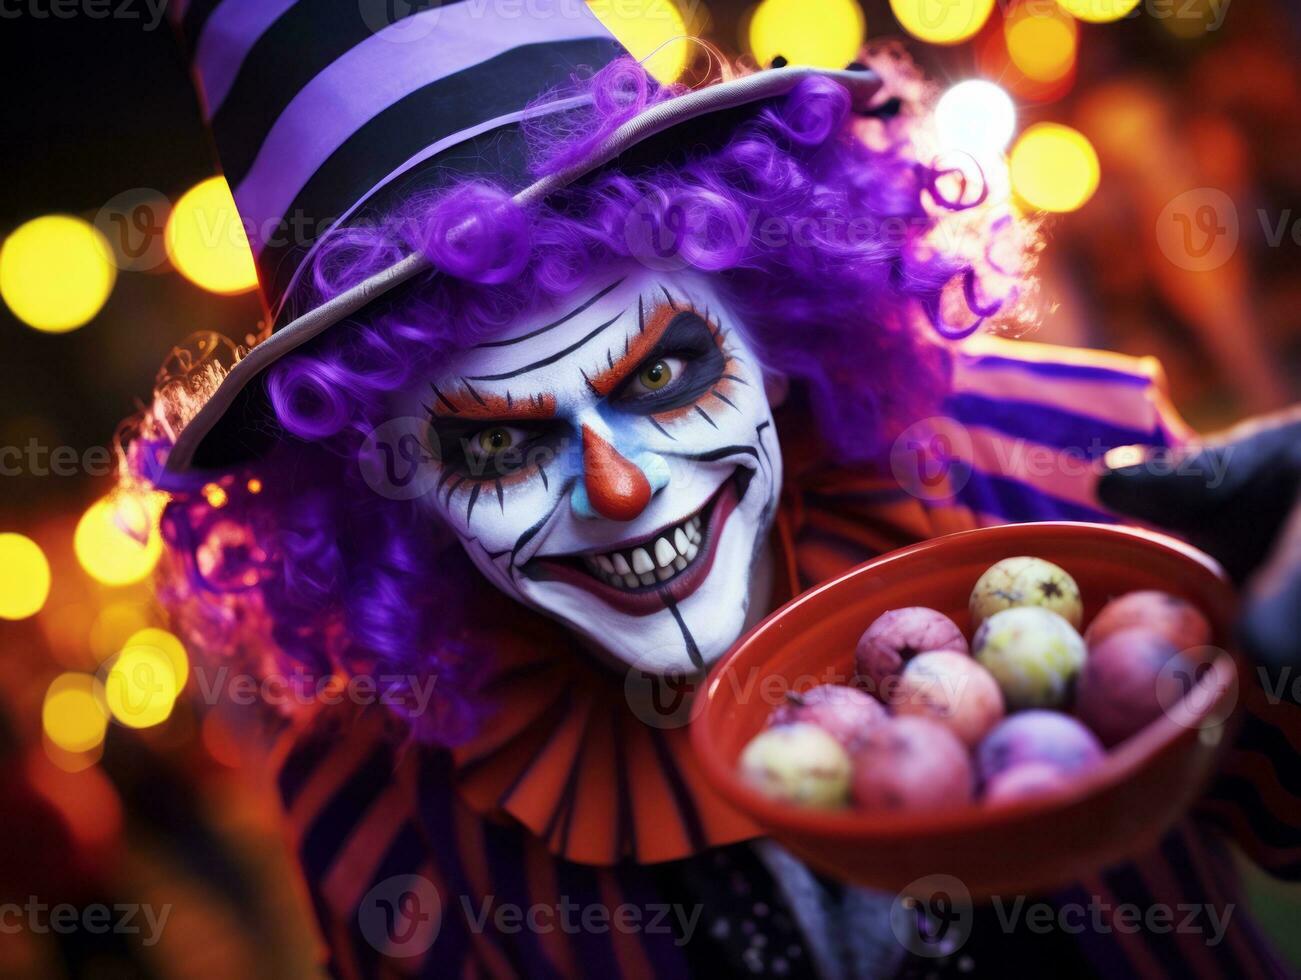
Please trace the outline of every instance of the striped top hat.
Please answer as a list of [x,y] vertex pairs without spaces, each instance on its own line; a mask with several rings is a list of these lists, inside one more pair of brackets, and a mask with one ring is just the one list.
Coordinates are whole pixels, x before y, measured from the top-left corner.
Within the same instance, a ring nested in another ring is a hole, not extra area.
[[411,195],[462,177],[490,178],[525,204],[535,203],[655,136],[696,118],[781,96],[810,74],[834,77],[864,104],[881,85],[872,71],[782,67],[708,85],[654,104],[621,126],[565,171],[531,179],[522,125],[526,119],[580,111],[588,100],[580,94],[545,98],[627,53],[581,0],[181,0],[170,8],[191,51],[202,107],[256,260],[261,291],[270,316],[270,334],[241,359],[177,438],[166,465],[173,472],[229,465],[241,456],[235,432],[264,393],[261,375],[270,364],[430,266],[427,257],[417,252],[311,310],[295,310],[292,298],[317,244],[329,228],[381,217]]

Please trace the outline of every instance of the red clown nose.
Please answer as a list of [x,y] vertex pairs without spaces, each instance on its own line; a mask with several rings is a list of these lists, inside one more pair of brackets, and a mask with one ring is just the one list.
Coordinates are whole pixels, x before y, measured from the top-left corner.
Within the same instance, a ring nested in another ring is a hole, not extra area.
[[583,426],[582,433],[585,489],[592,508],[602,516],[613,520],[630,521],[640,515],[649,503],[652,492],[649,481],[641,469],[622,455],[588,426]]

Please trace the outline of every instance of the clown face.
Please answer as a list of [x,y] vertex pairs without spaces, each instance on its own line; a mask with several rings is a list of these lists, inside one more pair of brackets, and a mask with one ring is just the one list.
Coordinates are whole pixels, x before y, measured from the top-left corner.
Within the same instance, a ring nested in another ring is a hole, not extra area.
[[741,331],[705,280],[640,272],[596,281],[560,306],[519,320],[494,339],[457,353],[402,408],[429,416],[429,451],[438,474],[426,499],[458,536],[473,563],[505,594],[564,623],[617,661],[653,672],[688,672],[701,669],[722,654],[741,633],[760,571],[781,478],[781,462],[760,366]]

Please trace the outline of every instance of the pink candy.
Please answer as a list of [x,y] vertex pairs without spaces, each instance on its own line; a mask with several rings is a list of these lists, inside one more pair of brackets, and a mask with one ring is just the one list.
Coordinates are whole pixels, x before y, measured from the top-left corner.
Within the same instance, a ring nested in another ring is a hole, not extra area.
[[924,607],[907,607],[888,611],[876,619],[862,635],[856,648],[856,669],[868,690],[885,700],[889,700],[889,689],[905,665],[916,655],[930,651],[949,650],[964,654],[970,652],[967,640],[954,622],[938,611]]

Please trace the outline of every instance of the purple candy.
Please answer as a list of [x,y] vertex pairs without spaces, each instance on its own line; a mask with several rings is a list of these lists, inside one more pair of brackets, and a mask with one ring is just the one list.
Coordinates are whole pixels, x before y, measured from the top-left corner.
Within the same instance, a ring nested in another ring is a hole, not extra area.
[[885,700],[889,700],[890,688],[906,664],[918,654],[932,651],[949,650],[962,654],[969,654],[969,646],[960,629],[950,618],[933,609],[922,607],[907,607],[887,611],[875,620],[861,636],[856,649],[856,669],[870,691]]
[[978,772],[983,783],[987,783],[997,775],[1009,769],[1029,763],[1044,763],[1068,775],[1084,772],[1100,764],[1106,755],[1101,743],[1085,726],[1073,717],[1049,710],[1029,710],[1010,716],[996,726],[979,745],[976,755]]

